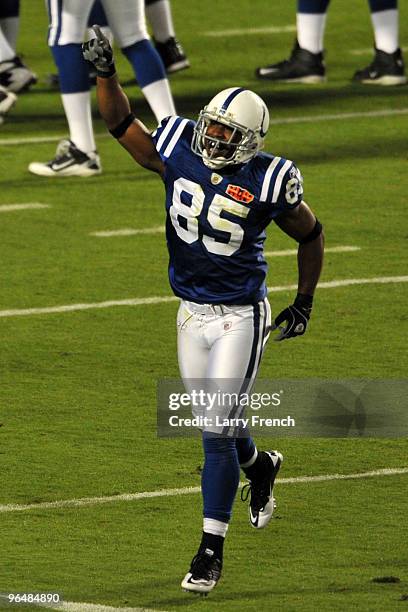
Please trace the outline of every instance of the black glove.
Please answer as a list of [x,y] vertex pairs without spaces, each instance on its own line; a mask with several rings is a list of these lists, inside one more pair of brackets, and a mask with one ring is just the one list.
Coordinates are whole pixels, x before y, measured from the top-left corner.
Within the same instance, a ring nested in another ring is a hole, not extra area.
[[104,36],[98,25],[92,26],[97,37],[81,45],[84,59],[94,65],[96,69],[98,78],[99,77],[107,78],[113,75],[116,71],[113,58],[113,51],[108,39]]
[[[276,318],[271,328],[273,330],[280,329],[280,333],[274,340],[279,341],[286,339],[302,335],[305,333],[312,309],[313,296],[306,295],[298,293],[296,298],[293,304],[282,311]],[[281,327],[281,324],[286,321],[286,326]]]

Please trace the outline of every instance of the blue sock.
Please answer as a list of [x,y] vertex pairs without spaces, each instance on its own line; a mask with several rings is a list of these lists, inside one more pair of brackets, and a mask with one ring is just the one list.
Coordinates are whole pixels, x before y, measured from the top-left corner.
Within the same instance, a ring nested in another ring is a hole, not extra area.
[[297,11],[298,13],[321,14],[326,13],[330,0],[298,0],[298,6]]
[[128,47],[122,49],[122,51],[132,65],[133,67],[138,84],[142,88],[152,83],[166,78],[165,70],[161,59],[157,51],[147,38]]
[[58,69],[61,93],[76,93],[90,90],[89,79],[89,71],[88,66],[82,55],[81,44],[69,44],[58,46],[52,46],[51,49],[56,65]]
[[369,0],[369,4],[371,13],[383,11],[388,10],[393,10],[397,9],[397,0]]
[[248,462],[253,456],[255,452],[256,448],[254,441],[251,437],[242,437],[236,439],[236,446],[238,458],[240,464],[244,464]]
[[202,476],[202,491],[204,507],[204,517],[214,519],[226,523],[231,519],[232,508],[239,482],[240,471],[236,446],[236,439],[232,438],[208,437],[203,433],[203,445],[205,457],[205,461]]

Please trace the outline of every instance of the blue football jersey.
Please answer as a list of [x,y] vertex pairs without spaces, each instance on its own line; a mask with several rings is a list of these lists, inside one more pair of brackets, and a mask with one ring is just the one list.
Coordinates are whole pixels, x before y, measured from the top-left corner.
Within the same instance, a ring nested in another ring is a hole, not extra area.
[[303,190],[301,174],[292,161],[263,153],[257,154],[251,161],[234,169],[234,174],[227,174],[228,170],[214,171],[207,167],[199,156],[190,149],[195,123],[190,120],[174,116],[163,120],[152,135],[156,148],[165,164],[166,212],[166,236],[169,254],[169,281],[176,296],[199,303],[236,305],[256,303],[265,297],[267,264],[263,255],[263,245],[266,237],[265,228],[277,216],[295,207],[301,202]]

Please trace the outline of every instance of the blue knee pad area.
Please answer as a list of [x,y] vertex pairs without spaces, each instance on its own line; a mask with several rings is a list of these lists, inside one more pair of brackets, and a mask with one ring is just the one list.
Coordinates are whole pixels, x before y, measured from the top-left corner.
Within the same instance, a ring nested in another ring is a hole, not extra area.
[[123,48],[122,51],[132,65],[135,73],[138,84],[142,88],[152,83],[166,78],[165,70],[161,59],[157,51],[148,39],[145,39],[127,47]]
[[89,69],[87,63],[83,58],[81,44],[67,44],[69,45],[53,46],[51,48],[55,63],[58,69],[61,93],[76,93],[90,90],[89,77]]
[[204,506],[203,512],[205,518],[210,518],[228,523],[231,517],[233,504],[239,482],[240,470],[235,438],[230,439],[226,438],[207,436],[204,432],[203,437],[203,445],[205,457],[205,461],[202,476],[202,490]]

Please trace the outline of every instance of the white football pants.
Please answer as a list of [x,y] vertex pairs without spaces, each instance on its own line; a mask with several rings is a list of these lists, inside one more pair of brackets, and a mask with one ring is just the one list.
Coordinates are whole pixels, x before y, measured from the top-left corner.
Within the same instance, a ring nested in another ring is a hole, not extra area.
[[[199,389],[209,393],[220,391],[225,394],[238,394],[249,393],[256,377],[263,351],[269,336],[271,321],[271,314],[269,302],[266,298],[257,304],[238,306],[212,305],[202,305],[186,301],[181,302],[177,316],[178,358],[181,376],[187,392]],[[234,403],[215,407],[221,418],[236,418],[241,416],[241,409]],[[210,431],[226,434],[226,430],[211,427]],[[195,416],[201,412],[194,411]]]
[[[50,19],[48,42],[49,46],[82,43],[88,26],[88,20],[94,0],[47,0]],[[144,0],[101,0],[115,40],[120,48],[125,48],[149,37],[146,27]]]

